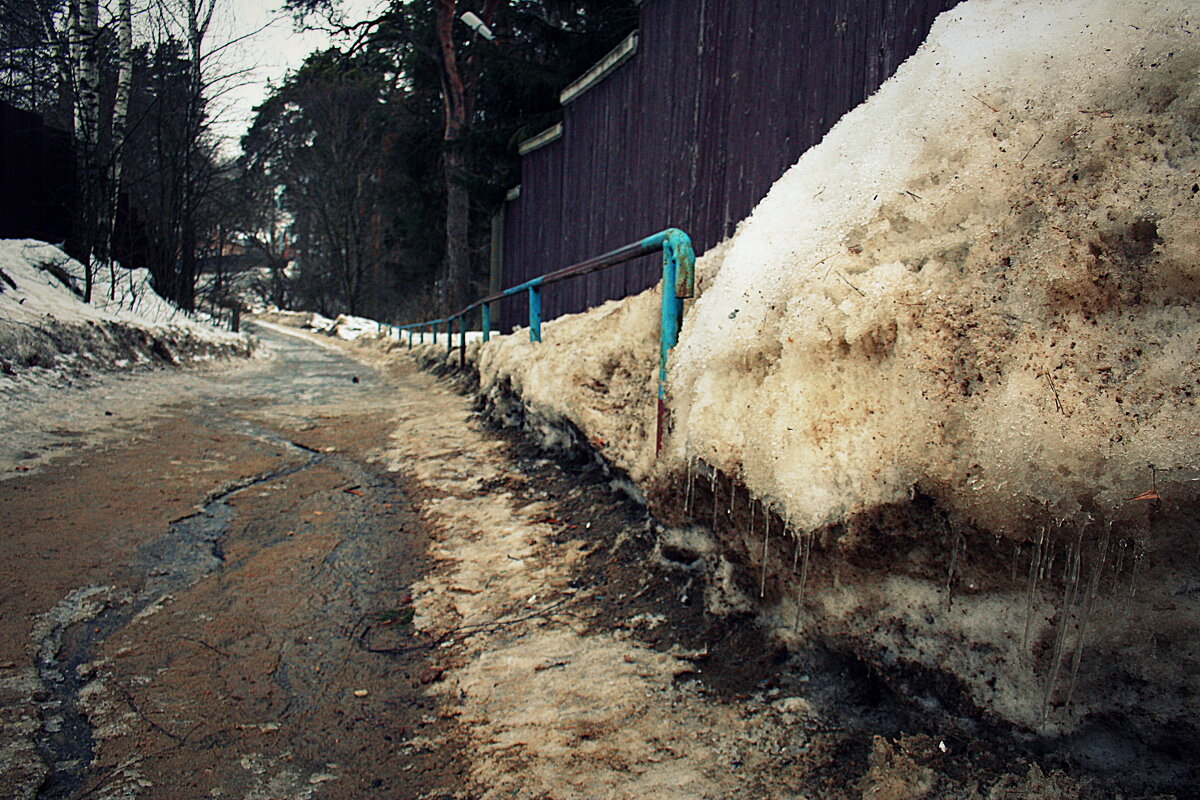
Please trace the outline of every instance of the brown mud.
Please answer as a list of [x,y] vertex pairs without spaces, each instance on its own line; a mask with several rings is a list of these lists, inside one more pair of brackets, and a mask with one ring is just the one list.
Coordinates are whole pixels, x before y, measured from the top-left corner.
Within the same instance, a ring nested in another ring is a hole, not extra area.
[[424,533],[403,476],[383,473],[368,462],[368,454],[389,431],[385,388],[370,369],[331,355],[323,359],[324,376],[295,376],[308,385],[288,385],[286,363],[231,368],[219,379],[250,383],[227,399],[173,402],[149,424],[105,444],[62,449],[47,463],[30,452],[32,468],[0,482],[0,518],[6,520],[0,544],[0,681],[7,746],[0,753],[0,783],[15,797],[409,797],[456,779],[456,762],[400,749],[413,732],[446,727],[423,690],[424,652],[377,654],[363,644],[362,633],[374,626],[376,643],[389,641],[411,603],[409,585],[426,565]]

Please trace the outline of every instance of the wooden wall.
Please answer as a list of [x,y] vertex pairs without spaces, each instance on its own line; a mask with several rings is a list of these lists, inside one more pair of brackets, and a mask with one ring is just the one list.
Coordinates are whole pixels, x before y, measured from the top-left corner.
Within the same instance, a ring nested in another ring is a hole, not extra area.
[[[959,0],[647,0],[642,7],[638,52],[618,70],[565,107],[563,137],[523,157],[520,196],[505,205],[503,286],[510,286],[675,225],[691,234],[699,253],[728,237],[779,177],[843,115],[866,99],[923,42],[935,17]],[[660,268],[657,258],[650,258],[545,288],[542,308],[547,319],[640,291],[656,282]],[[527,322],[524,300],[506,299],[499,318],[503,330]]]

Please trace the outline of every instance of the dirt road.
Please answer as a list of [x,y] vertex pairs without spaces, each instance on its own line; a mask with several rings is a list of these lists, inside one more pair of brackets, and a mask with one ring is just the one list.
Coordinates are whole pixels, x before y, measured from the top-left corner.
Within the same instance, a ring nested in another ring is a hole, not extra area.
[[[759,639],[735,570],[707,551],[703,535],[662,546],[643,514],[592,462],[559,463],[481,425],[464,398],[396,355],[363,348],[356,359],[311,338],[260,328],[267,353],[251,362],[112,380],[22,406],[1,423],[0,473],[0,796],[27,798],[587,798],[713,798],[1059,796],[1076,784],[1050,781],[1003,749],[939,732],[891,701],[859,667],[818,652],[787,655]],[[730,611],[721,618],[705,614],[705,605]]]
[[370,464],[370,455],[387,438],[395,405],[390,387],[374,370],[301,340],[268,332],[272,355],[252,363],[224,365],[201,374],[156,374],[108,383],[43,406],[33,447],[0,486],[0,588],[0,688],[4,709],[1,783],[19,797],[135,796],[356,797],[371,789],[409,795],[420,758],[394,756],[404,738],[420,726],[430,704],[420,687],[422,654],[382,656],[367,651],[358,637],[374,618],[400,621],[411,606],[408,587],[425,565],[426,538],[403,480]]

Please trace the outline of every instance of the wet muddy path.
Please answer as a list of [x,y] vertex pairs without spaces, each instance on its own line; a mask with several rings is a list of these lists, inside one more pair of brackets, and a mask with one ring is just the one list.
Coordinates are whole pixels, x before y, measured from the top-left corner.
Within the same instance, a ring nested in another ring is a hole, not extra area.
[[422,689],[423,652],[374,654],[363,645],[362,632],[374,624],[373,642],[385,644],[410,613],[410,585],[426,564],[424,532],[402,475],[382,471],[370,456],[389,435],[393,390],[374,370],[310,343],[265,330],[272,354],[253,363],[228,365],[204,374],[159,375],[152,395],[131,391],[139,382],[107,384],[72,399],[62,418],[96,415],[95,425],[59,426],[0,485],[0,697],[0,783],[5,797],[308,797],[415,796],[428,786],[454,777],[454,764],[423,764],[420,754],[398,757],[397,749],[414,730],[439,724]]
[[573,461],[547,458],[519,435],[493,431],[473,412],[471,401],[387,348],[334,346],[311,337],[262,328],[269,355],[250,362],[109,381],[0,421],[0,796],[20,798],[444,799],[813,798],[1109,797],[969,721],[921,710],[853,659],[814,647],[790,654],[766,641],[753,620],[754,575],[711,550],[703,533],[665,546],[653,524],[588,455]]

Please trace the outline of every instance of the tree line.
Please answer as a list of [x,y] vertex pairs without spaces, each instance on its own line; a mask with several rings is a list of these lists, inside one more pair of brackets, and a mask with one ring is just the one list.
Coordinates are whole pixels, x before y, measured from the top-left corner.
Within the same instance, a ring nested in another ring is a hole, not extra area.
[[[213,129],[214,99],[239,78],[219,68],[215,55],[229,43],[212,41],[211,23],[223,0],[120,0],[102,8],[97,0],[0,0],[0,97],[73,133],[80,196],[73,223],[88,265],[88,293],[95,269],[109,263],[122,221],[136,215],[145,232],[147,259],[158,292],[186,310],[195,306],[201,260],[233,241],[252,251],[264,269],[258,288],[263,300],[279,306],[404,321],[459,307],[486,290],[490,220],[519,176],[516,144],[559,120],[558,93],[637,26],[634,0],[393,0],[369,19],[348,19],[336,0],[287,0],[296,25],[327,30],[335,44],[311,56],[270,91],[241,142],[241,156],[226,156]],[[227,289],[219,279],[206,285],[217,296]]]

